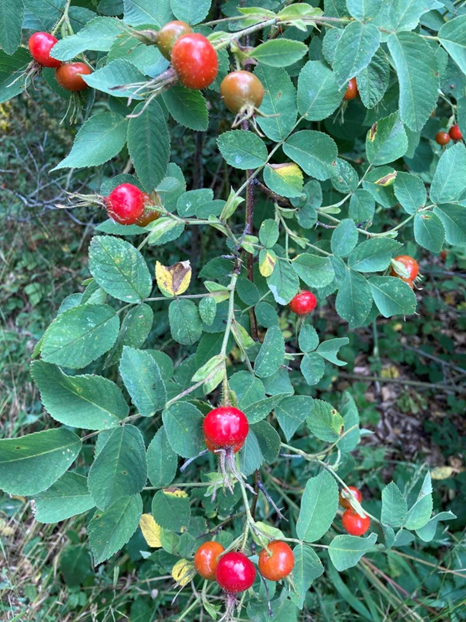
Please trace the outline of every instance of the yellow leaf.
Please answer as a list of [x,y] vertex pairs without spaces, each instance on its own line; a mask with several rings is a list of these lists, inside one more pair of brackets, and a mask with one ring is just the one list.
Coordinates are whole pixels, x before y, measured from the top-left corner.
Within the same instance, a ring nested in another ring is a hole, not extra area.
[[143,535],[148,545],[154,548],[159,548],[162,546],[161,541],[161,528],[155,521],[151,514],[142,514],[139,524]]
[[386,378],[397,378],[400,376],[400,372],[396,366],[392,365],[381,370],[381,377]]
[[195,574],[195,571],[193,563],[185,559],[181,559],[176,563],[172,569],[172,576],[175,581],[182,587],[186,585],[191,581]]
[[442,467],[436,467],[431,470],[431,478],[435,480],[442,480],[447,479],[451,476],[454,471],[453,467],[449,466],[444,466]]
[[285,163],[283,164],[270,165],[270,168],[272,168],[276,174],[280,176],[283,181],[293,186],[301,188],[303,184],[303,172],[297,164],[293,163]]
[[8,526],[5,520],[1,519],[0,520],[0,536],[7,537],[14,535],[15,531],[12,527]]
[[454,292],[447,292],[444,298],[446,304],[454,307],[455,305],[456,297]]
[[337,434],[340,434],[344,424],[340,414],[339,413],[336,409],[332,408],[331,411],[331,419],[333,420],[331,423],[331,427],[335,430]]
[[183,498],[188,497],[188,494],[184,491],[179,489],[171,488],[163,491],[165,495],[170,496],[178,497],[179,498]]
[[380,178],[374,182],[373,183],[377,185],[384,186],[384,187],[389,186],[393,184],[395,180],[397,175],[397,171],[388,174]]
[[179,262],[171,266],[164,266],[157,261],[155,269],[157,284],[163,295],[170,297],[178,296],[184,293],[188,288],[191,280],[192,270],[189,261]]
[[261,251],[259,259],[259,268],[261,275],[266,278],[270,276],[273,272],[276,264],[276,254],[272,251]]

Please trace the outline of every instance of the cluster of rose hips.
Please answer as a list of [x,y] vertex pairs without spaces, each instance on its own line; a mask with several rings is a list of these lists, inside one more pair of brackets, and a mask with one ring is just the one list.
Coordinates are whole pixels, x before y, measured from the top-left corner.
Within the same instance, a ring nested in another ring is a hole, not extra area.
[[445,131],[440,131],[436,134],[435,139],[438,144],[443,146],[449,143],[451,139],[457,141],[462,140],[463,136],[458,124],[454,124],[450,129],[448,133]]
[[215,50],[207,38],[201,34],[193,32],[189,25],[181,21],[172,21],[163,26],[156,34],[156,43],[163,56],[170,61],[182,85],[191,89],[203,89],[209,86],[216,78],[218,71],[218,58]]
[[[170,61],[180,83],[187,88],[199,90],[208,87],[218,75],[218,58],[215,49],[206,37],[201,34],[193,32],[189,25],[181,21],[172,21],[163,26],[156,34],[155,41],[162,55]],[[44,32],[37,32],[30,37],[28,44],[31,55],[39,67],[55,68],[56,81],[65,89],[71,91],[81,91],[88,87],[81,75],[89,75],[93,71],[83,62],[63,63],[49,55],[52,49],[58,41],[54,35]],[[251,72],[241,70],[232,72],[225,77],[220,88],[222,98],[228,109],[244,118],[250,118],[261,104],[264,96],[264,89],[260,80]]]
[[[215,80],[218,70],[217,54],[207,38],[197,33],[193,33],[188,25],[180,21],[174,21],[164,26],[157,34],[157,44],[162,54],[171,61],[181,83],[187,88],[200,89],[207,87]],[[219,542],[210,541],[201,545],[195,554],[194,563],[197,572],[206,580],[214,580],[231,596],[250,588],[254,582],[256,574],[254,564],[241,552],[227,552]],[[249,431],[248,420],[242,411],[233,407],[225,406],[213,410],[205,417],[203,425],[204,436],[207,449],[220,455],[224,464],[232,464],[231,456],[241,450]],[[158,217],[160,213],[149,206],[161,205],[158,197],[154,200],[133,184],[125,183],[116,187],[106,199],[107,214],[118,223],[145,226]],[[79,91],[88,87],[81,76],[90,74],[91,70],[83,63],[63,64],[50,56],[50,51],[57,42],[56,38],[48,33],[38,32],[29,39],[29,48],[32,56],[39,65],[56,69],[56,81],[64,88],[71,91]],[[251,114],[262,102],[264,91],[262,84],[255,75],[247,71],[235,71],[225,77],[221,85],[221,94],[227,108],[237,114]],[[263,577],[271,581],[281,581],[293,571],[294,555],[289,545],[282,541],[274,540],[259,555],[259,569]],[[361,516],[353,510],[349,497],[340,494],[340,503],[346,510],[342,517],[342,525],[349,534],[358,536],[365,534],[371,522],[368,516]],[[308,315],[315,307],[318,301],[312,292],[303,290],[290,301],[290,309],[299,316]],[[392,273],[411,285],[418,273],[417,261],[409,257],[401,256],[395,259],[404,264],[409,271],[409,278],[402,277],[392,268]],[[345,101],[354,99],[358,93],[356,79],[350,81],[344,96]],[[349,487],[358,503],[363,499],[358,489]]]
[[362,516],[352,508],[350,497],[352,496],[359,504],[362,500],[362,493],[356,487],[350,486],[348,489],[341,492],[339,498],[339,503],[345,510],[342,516],[342,526],[348,534],[355,536],[362,536],[367,532],[370,526],[370,519],[368,515]]
[[[160,214],[153,206],[161,206],[160,196],[156,195],[154,199],[134,185],[129,183],[125,183],[117,186],[104,200],[109,217],[120,224],[127,225],[136,224],[140,226],[145,226],[158,218]],[[291,300],[289,307],[291,311],[300,316],[304,316],[312,312],[317,304],[317,298],[311,291],[303,290]],[[207,432],[205,435],[207,445],[209,450],[209,435]],[[233,450],[238,452],[243,443]],[[222,446],[221,442],[218,447]]]
[[[184,86],[191,89],[203,89],[210,85],[217,77],[218,69],[218,60],[216,52],[212,45],[206,37],[198,33],[193,33],[189,25],[184,22],[178,20],[167,23],[156,34],[155,41],[161,53],[171,64],[178,77],[180,83]],[[264,89],[262,83],[253,73],[243,70],[239,70],[229,73],[223,80],[220,87],[220,92],[225,105],[231,112],[240,115],[242,119],[251,117],[261,104],[264,96]]]
[[[234,602],[235,595],[248,589],[253,585],[256,575],[256,571],[254,565],[243,552],[233,551],[225,552],[224,548],[219,542],[209,541],[202,544],[195,553],[194,566],[199,575],[209,581],[216,581],[227,594],[227,607],[231,607]],[[214,409],[207,414],[203,423],[203,430],[205,442],[209,451],[229,457],[238,452],[243,446],[249,431],[249,423],[244,413],[235,407],[223,406]],[[291,574],[294,566],[294,553],[286,542],[279,540],[270,541],[259,554],[258,565],[262,577],[270,581],[279,581]],[[350,535],[361,536],[370,528],[370,517],[362,516],[352,508],[351,499],[362,502],[362,495],[356,487],[351,487],[340,494],[340,505],[345,508],[342,518],[342,526]]]
[[[125,225],[136,224],[140,226],[145,226],[158,218],[160,214],[154,207],[161,207],[160,197],[156,195],[152,198],[133,184],[125,183],[116,187],[105,200],[108,215],[117,222]],[[289,306],[291,311],[300,316],[304,316],[312,312],[317,304],[317,298],[311,291],[303,290],[291,300]],[[396,256],[395,261],[403,264],[409,276],[403,276],[397,272],[395,268],[391,268],[390,275],[399,278],[405,282],[413,289],[415,280],[419,273],[419,266],[415,259],[407,255]]]
[[[202,34],[193,32],[190,26],[183,21],[175,20],[166,24],[157,32],[148,31],[140,34],[143,40],[155,42],[162,55],[170,62],[179,82],[186,88],[200,90],[212,84],[218,73],[218,59],[216,51],[208,39]],[[227,108],[237,115],[234,126],[250,118],[255,114],[262,103],[264,95],[263,85],[257,76],[247,70],[238,70],[230,73],[224,78],[220,86],[221,96]],[[71,91],[80,91],[86,89],[87,85],[81,75],[89,75],[93,71],[83,62],[63,63],[50,56],[50,52],[58,40],[51,33],[39,32],[32,35],[29,40],[29,47],[32,57],[40,67],[55,68],[56,81],[65,89]],[[358,93],[356,79],[352,78],[342,99],[347,100],[354,99]]]
[[[209,541],[204,543],[197,549],[194,559],[194,565],[198,574],[205,579],[211,581],[215,580],[228,594],[235,594],[245,591],[253,585],[256,575],[256,571],[254,565],[244,553],[232,551],[224,554],[225,549],[219,542]],[[268,543],[266,548],[262,549],[259,555],[258,565],[261,576],[270,581],[279,581],[291,574],[294,566],[294,553],[287,543],[279,540],[275,540]]]
[[[232,604],[235,595],[250,588],[254,582],[256,575],[256,571],[253,564],[244,553],[235,551],[224,553],[225,549],[220,543],[213,541],[203,543],[197,550],[194,559],[194,565],[197,572],[206,580],[215,580],[225,591]],[[203,423],[203,432],[207,449],[219,455],[223,470],[226,465],[232,465],[232,458],[243,446],[249,431],[249,424],[246,416],[241,410],[230,406],[224,406],[212,410],[206,416]],[[264,578],[273,581],[280,581],[286,577],[292,572],[294,565],[294,555],[289,545],[282,541],[271,541],[259,555],[259,571]]]
[[390,271],[390,275],[399,278],[406,283],[413,289],[415,280],[418,276],[419,272],[419,267],[417,261],[413,258],[407,255],[402,255],[395,257],[395,261],[403,264],[409,274],[406,278],[397,272],[395,267],[392,267]]
[[81,76],[91,74],[92,70],[84,62],[63,63],[49,55],[52,49],[58,41],[54,35],[44,32],[36,32],[29,38],[28,45],[31,55],[34,60],[40,67],[55,68],[55,77],[58,84],[63,88],[69,91],[76,92],[84,90],[89,87]]

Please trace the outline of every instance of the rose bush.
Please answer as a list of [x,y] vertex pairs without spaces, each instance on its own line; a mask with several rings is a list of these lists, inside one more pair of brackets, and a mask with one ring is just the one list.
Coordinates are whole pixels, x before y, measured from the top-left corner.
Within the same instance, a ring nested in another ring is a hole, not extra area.
[[[366,553],[391,556],[396,547],[433,540],[439,522],[455,518],[450,511],[433,516],[432,485],[428,472],[421,482],[388,482],[371,514],[349,488],[354,451],[365,433],[350,389],[332,403],[315,396],[322,379],[346,364],[338,355],[349,339],[317,333],[315,315],[333,305],[346,331],[376,323],[378,317],[408,317],[416,312],[417,264],[406,262],[406,244],[438,255],[444,247],[466,245],[466,151],[461,137],[466,128],[465,72],[466,16],[463,9],[436,2],[338,0],[319,8],[306,3],[232,2],[211,6],[211,0],[56,2],[0,0],[0,103],[28,90],[34,98],[33,80],[43,79],[69,103],[65,118],[81,121],[70,154],[52,170],[102,167],[123,152],[135,173],[106,176],[97,195],[71,195],[69,207],[86,206],[101,217],[89,248],[89,276],[82,292],[67,297],[35,349],[31,372],[51,421],[47,430],[0,442],[0,488],[10,494],[31,497],[37,521],[52,523],[89,512],[87,531],[95,565],[105,562],[128,542],[140,525],[147,543],[145,561],[162,574],[169,570],[180,586],[195,585],[195,597],[181,618],[198,619],[200,607],[215,619],[222,607],[216,598],[224,590],[228,617],[244,606],[249,619],[295,619],[306,603],[311,585],[327,570],[333,576],[357,565]],[[171,161],[171,135],[178,126],[210,136],[203,154],[210,181],[225,177],[217,193],[205,183],[188,188],[193,163],[186,157],[182,167]],[[189,257],[164,265],[172,247],[200,236],[213,240],[214,252],[193,280]],[[275,468],[286,483],[286,465],[292,465],[300,495],[278,497]],[[218,557],[195,562],[201,544],[215,539]],[[287,553],[286,570],[273,574],[276,543]],[[269,577],[283,578],[283,584],[261,578],[261,562]],[[176,345],[166,355],[163,335]],[[34,40],[48,44],[35,54]],[[224,120],[213,128],[208,115]],[[341,490],[346,511],[338,509]]]

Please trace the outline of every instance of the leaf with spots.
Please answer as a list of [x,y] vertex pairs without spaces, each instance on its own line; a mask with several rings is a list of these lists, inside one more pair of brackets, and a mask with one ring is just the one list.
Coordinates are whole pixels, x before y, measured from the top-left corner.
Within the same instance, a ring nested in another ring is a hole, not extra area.
[[98,508],[107,509],[116,501],[124,496],[134,495],[142,490],[147,480],[147,466],[145,445],[142,434],[135,426],[125,425],[108,432],[105,440],[89,471],[88,486],[92,496]]
[[268,116],[257,116],[257,122],[261,129],[267,137],[277,142],[286,138],[291,131],[295,123],[297,115],[296,102],[296,91],[292,81],[286,70],[259,64],[256,68],[254,73],[261,81],[265,90],[264,99],[260,109],[263,114]]
[[434,253],[439,253],[442,249],[445,238],[445,229],[441,219],[436,213],[430,212],[423,212],[425,213],[415,215],[414,222],[414,236],[417,243],[424,248]]
[[410,315],[415,312],[416,304],[416,297],[409,285],[400,279],[395,277],[372,277],[369,281],[375,303],[381,314],[385,317],[391,317],[394,315]]
[[58,428],[31,434],[15,439],[0,439],[0,489],[12,495],[33,495],[47,489],[65,473],[81,450],[81,440],[76,434],[64,428]]
[[227,131],[220,135],[217,141],[218,146],[221,153],[226,162],[235,168],[243,170],[256,168],[265,164],[267,157],[267,149],[263,141],[255,134],[241,130]]
[[51,487],[34,497],[32,506],[35,519],[39,522],[47,524],[59,522],[87,511],[95,506],[94,502],[89,492],[86,477],[74,472],[65,472]]
[[125,346],[123,349],[123,354],[121,358],[119,370],[124,382],[133,402],[142,416],[152,416],[156,411],[161,410],[165,407],[166,399],[166,388],[159,367],[154,359],[149,352],[143,350],[139,350]]
[[85,304],[67,310],[62,313],[50,324],[41,340],[41,356],[44,361],[73,369],[83,368],[98,358],[112,347],[117,339],[119,328],[119,320],[113,308],[107,305],[99,304]]
[[203,415],[194,405],[186,402],[176,402],[163,412],[163,422],[170,446],[179,455],[186,458],[190,458],[195,456],[205,449],[205,445],[202,424],[203,426]]
[[284,359],[285,353],[285,344],[281,329],[277,326],[272,326],[267,332],[259,353],[255,361],[255,372],[257,376],[263,378],[271,376],[280,369]]
[[159,548],[162,546],[161,541],[161,528],[155,521],[151,514],[142,514],[139,524],[144,538],[149,546],[155,548]]
[[128,415],[129,409],[119,387],[109,379],[94,375],[81,375],[71,376],[67,375],[57,366],[41,361],[35,361],[31,368],[31,374],[40,391],[42,403],[51,416],[59,422],[72,427],[93,430],[100,430],[117,426],[121,419]]
[[339,412],[328,403],[322,400],[315,399],[313,403],[311,412],[307,419],[307,424],[312,433],[319,439],[330,443],[335,442],[339,439],[344,423],[343,419]]
[[336,299],[336,309],[338,314],[349,323],[351,328],[361,325],[367,317],[372,307],[372,296],[371,289],[366,279],[358,273],[352,270],[347,270],[344,280],[338,292]]
[[149,296],[152,288],[152,280],[146,263],[141,253],[131,244],[119,238],[112,236],[95,236],[91,243],[89,253],[89,267],[92,275],[101,288],[113,297],[128,303],[139,303]]
[[156,261],[156,276],[157,284],[163,295],[169,297],[179,296],[187,290],[191,281],[192,271],[189,261],[178,262],[170,266],[163,266],[160,262]]
[[157,491],[152,502],[152,514],[156,523],[164,529],[176,532],[184,531],[189,527],[191,516],[190,500],[188,495],[184,491],[168,489]]
[[138,526],[142,513],[143,506],[141,497],[138,493],[137,495],[122,497],[117,500],[106,510],[102,512],[97,511],[89,524],[88,529],[89,542],[94,558],[95,566],[108,559],[123,547],[129,540],[135,532]]
[[170,303],[169,310],[169,320],[171,333],[174,340],[183,345],[192,345],[202,336],[202,325],[197,306],[191,300],[183,298],[177,298]]

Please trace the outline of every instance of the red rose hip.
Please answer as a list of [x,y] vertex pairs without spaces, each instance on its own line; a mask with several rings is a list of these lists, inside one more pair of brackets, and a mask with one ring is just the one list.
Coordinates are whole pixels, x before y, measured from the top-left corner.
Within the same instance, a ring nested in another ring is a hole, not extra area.
[[223,80],[220,87],[220,91],[223,101],[228,109],[235,114],[248,107],[252,109],[259,108],[263,100],[264,90],[262,83],[257,76],[250,72],[244,70],[240,70],[229,73]]
[[141,217],[137,218],[136,224],[142,227],[146,226],[150,223],[156,220],[160,217],[160,212],[154,209],[151,209],[152,206],[161,207],[162,203],[160,196],[154,193],[151,196],[145,195],[146,202],[144,207],[144,211]]
[[262,550],[259,556],[259,570],[264,578],[271,581],[277,581],[281,580],[287,576],[292,572],[294,565],[294,555],[292,550],[286,542],[276,540],[268,544],[269,553],[266,548]]
[[[339,496],[339,502],[342,507],[349,509],[352,507],[349,500],[348,496],[344,496],[342,491]],[[349,486],[348,488],[351,492],[354,498],[361,504],[362,498],[362,493],[357,488],[353,486]],[[348,495],[348,492],[345,488],[344,493]]]
[[[204,439],[207,449],[213,453],[217,451],[222,448],[216,445],[215,445],[205,437]],[[228,448],[229,449],[230,449],[235,453],[239,452],[243,446],[245,442],[240,442],[235,444]]]
[[216,51],[206,37],[198,33],[192,33],[181,36],[176,42],[173,47],[171,55],[171,60],[172,66],[177,74],[181,84],[187,88],[199,90],[208,87],[215,79],[218,72],[218,60]]
[[370,518],[367,516],[363,517],[351,509],[347,509],[342,516],[342,525],[346,532],[351,535],[356,536],[361,536],[365,534],[368,530],[370,526]]
[[179,20],[175,20],[164,25],[157,33],[157,46],[164,57],[168,60],[170,60],[173,47],[178,39],[185,34],[193,33],[191,27],[186,23]]
[[149,199],[148,195],[132,184],[128,183],[124,183],[116,187],[109,195],[106,200],[107,212],[110,217],[117,222],[124,225],[137,224],[143,216],[146,204]]
[[242,552],[229,552],[220,558],[217,565],[216,572],[216,581],[228,594],[236,594],[244,591],[250,588],[254,583],[256,572],[254,565]]
[[456,141],[462,140],[463,136],[461,131],[458,125],[456,124],[450,128],[449,133],[450,138]]
[[239,451],[243,445],[249,431],[249,423],[244,413],[235,407],[226,406],[217,408],[209,412],[206,416],[203,423],[203,428],[204,436],[207,448],[211,451],[222,449],[231,449],[235,452]]
[[445,145],[449,143],[450,141],[450,136],[447,132],[443,131],[439,131],[436,135],[435,137],[435,141],[440,145]]
[[88,86],[81,76],[84,75],[89,75],[93,72],[85,63],[79,62],[61,65],[56,69],[55,74],[56,80],[61,87],[69,91],[76,92],[84,90],[88,88]]
[[349,82],[343,98],[345,100],[351,100],[356,98],[358,94],[358,90],[356,78],[352,78]]
[[292,299],[289,306],[291,310],[298,315],[306,315],[312,312],[317,305],[317,301],[316,297],[311,291],[303,290]]
[[209,541],[202,544],[196,551],[194,559],[194,565],[199,575],[205,579],[211,581],[215,580],[215,575],[218,562],[218,557],[223,553],[225,549],[220,543],[213,541]]
[[36,32],[29,38],[28,45],[31,55],[36,62],[42,66],[50,68],[56,68],[60,67],[62,62],[50,56],[50,51],[58,41],[52,34],[44,32]]
[[418,264],[416,260],[410,256],[405,255],[395,257],[395,261],[402,263],[405,267],[408,272],[408,277],[404,277],[398,274],[394,268],[394,267],[391,268],[390,275],[401,278],[405,282],[413,281],[417,277],[419,273],[419,268]]

